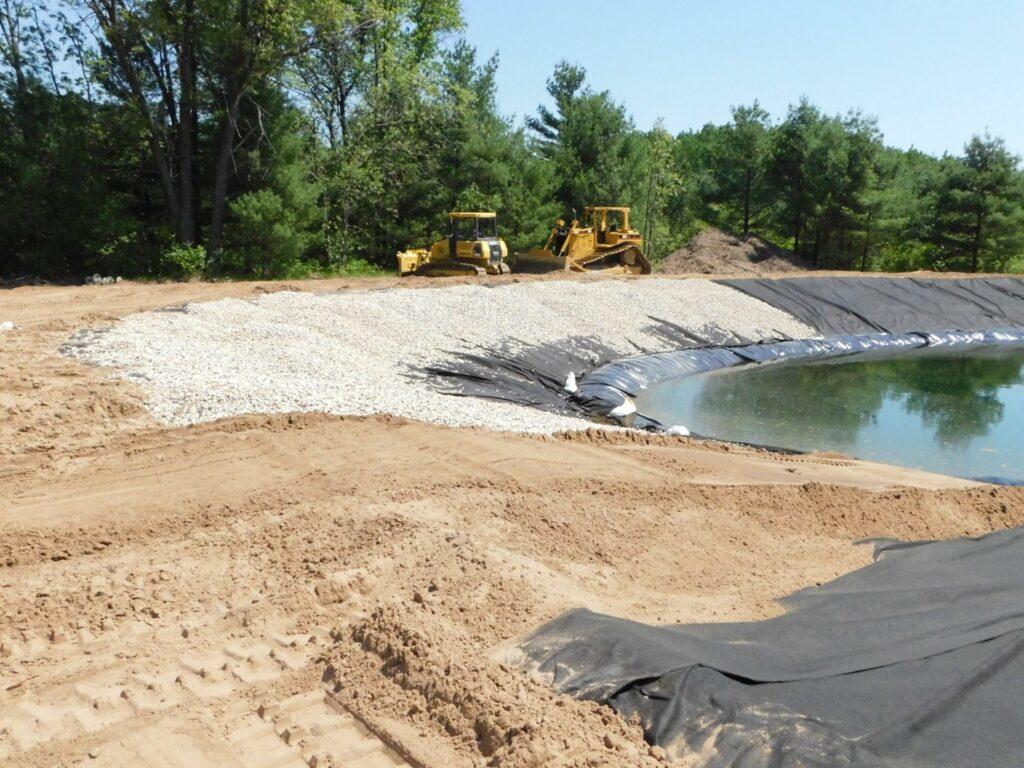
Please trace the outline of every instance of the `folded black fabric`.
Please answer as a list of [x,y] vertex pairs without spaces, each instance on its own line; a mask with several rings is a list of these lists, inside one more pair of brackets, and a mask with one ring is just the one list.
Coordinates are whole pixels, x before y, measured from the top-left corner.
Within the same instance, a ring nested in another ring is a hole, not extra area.
[[798,592],[784,601],[791,610],[778,618],[760,622],[654,627],[579,610],[567,613],[539,629],[524,645],[527,654],[565,693],[606,702],[626,716],[640,715],[649,740],[678,757],[697,754],[711,767],[784,766],[928,766],[1010,768],[1024,763],[1024,528],[973,539],[906,544],[891,542],[878,543],[875,563],[821,587]]

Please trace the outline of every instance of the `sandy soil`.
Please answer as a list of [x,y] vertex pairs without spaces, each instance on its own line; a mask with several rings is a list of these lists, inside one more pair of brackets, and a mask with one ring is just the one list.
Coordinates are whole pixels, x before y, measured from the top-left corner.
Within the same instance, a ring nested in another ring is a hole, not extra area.
[[[101,325],[129,312],[280,287],[273,284],[121,285],[91,288],[23,288],[0,293],[0,318],[19,325],[0,338],[0,764],[15,766],[285,766],[654,765],[662,756],[644,744],[638,727],[599,707],[562,698],[516,667],[515,639],[567,608],[580,605],[649,622],[755,619],[776,613],[775,598],[867,563],[870,550],[851,541],[871,536],[932,537],[975,534],[1024,522],[1024,489],[995,488],[829,456],[789,457],[659,436],[597,432],[551,437],[524,437],[440,427],[385,417],[347,418],[318,415],[246,417],[172,430],[152,422],[132,384],[59,355],[59,347],[77,327]],[[352,280],[291,287],[344,290]]]

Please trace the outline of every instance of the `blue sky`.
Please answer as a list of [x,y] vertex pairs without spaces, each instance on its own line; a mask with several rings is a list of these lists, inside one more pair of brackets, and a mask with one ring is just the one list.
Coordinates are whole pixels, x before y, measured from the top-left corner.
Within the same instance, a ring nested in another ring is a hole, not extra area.
[[544,85],[556,62],[563,58],[586,67],[593,88],[610,91],[616,100],[625,104],[640,128],[648,128],[661,116],[672,133],[728,119],[730,105],[751,103],[755,98],[776,117],[803,95],[831,113],[856,108],[877,117],[887,143],[904,148],[912,146],[932,153],[959,152],[972,133],[990,132],[1004,138],[1012,151],[1024,155],[1024,0],[931,1],[882,0],[704,0],[579,0],[562,3],[539,0],[463,0],[467,37],[483,59],[499,51],[498,96],[501,110],[520,119],[545,99]]

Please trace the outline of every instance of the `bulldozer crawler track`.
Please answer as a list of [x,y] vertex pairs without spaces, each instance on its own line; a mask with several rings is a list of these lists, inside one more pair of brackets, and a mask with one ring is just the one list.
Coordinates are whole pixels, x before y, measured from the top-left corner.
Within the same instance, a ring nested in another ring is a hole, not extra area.
[[[650,274],[651,270],[650,264],[643,252],[636,244],[626,243],[603,250],[597,251],[582,258],[576,259],[573,266],[580,271],[598,271],[602,268],[596,266],[602,262],[610,262],[614,260],[619,265],[628,269],[618,258],[630,251],[634,251],[636,255],[635,266],[639,267],[639,274]],[[591,265],[595,265],[595,269],[591,270]],[[610,266],[605,268],[615,268]]]
[[464,262],[454,261],[446,261],[442,262],[429,262],[418,269],[413,274],[420,276],[477,276],[481,277],[487,274],[485,269],[477,265]]

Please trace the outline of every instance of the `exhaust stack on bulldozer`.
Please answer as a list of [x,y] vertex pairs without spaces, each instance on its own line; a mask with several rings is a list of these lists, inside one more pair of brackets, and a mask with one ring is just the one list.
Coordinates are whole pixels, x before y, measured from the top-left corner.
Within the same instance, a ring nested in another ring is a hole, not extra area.
[[563,220],[558,221],[544,247],[531,249],[525,254],[515,254],[513,263],[517,272],[540,273],[560,270],[579,272],[597,272],[617,274],[650,274],[651,266],[643,251],[643,239],[640,233],[630,227],[630,207],[588,206],[584,211],[583,223],[576,218],[567,226]]
[[507,246],[498,234],[496,212],[451,212],[449,216],[450,224],[449,236],[436,242],[428,249],[412,249],[397,253],[398,270],[400,275],[437,276],[507,274],[511,271],[505,260],[508,256]]

